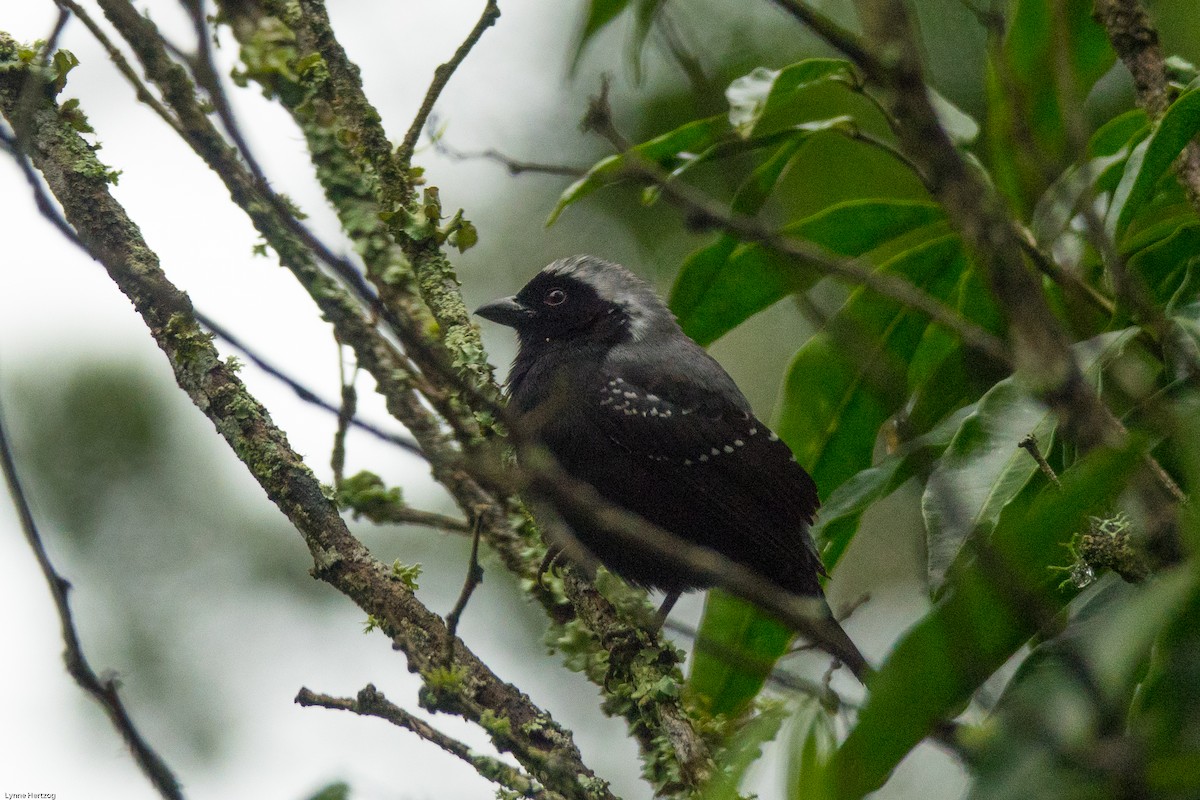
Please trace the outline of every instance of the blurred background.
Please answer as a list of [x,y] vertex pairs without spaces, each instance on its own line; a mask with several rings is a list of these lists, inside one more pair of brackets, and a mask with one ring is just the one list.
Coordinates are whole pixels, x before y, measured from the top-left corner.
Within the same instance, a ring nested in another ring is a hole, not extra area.
[[[302,798],[344,780],[355,798],[493,797],[493,787],[450,756],[383,722],[292,704],[298,688],[350,696],[368,682],[414,712],[418,683],[381,633],[363,634],[364,615],[345,598],[311,578],[304,544],[182,392],[133,309],[100,269],[38,216],[20,171],[0,158],[0,231],[5,246],[0,283],[0,397],[24,480],[51,557],[70,582],[77,624],[93,667],[118,672],[133,717],[182,779],[188,797]],[[455,260],[469,307],[515,290],[547,261],[580,251],[625,263],[667,291],[683,258],[711,237],[691,232],[671,208],[644,209],[636,189],[612,189],[571,208],[552,228],[544,223],[569,178],[510,174],[500,164],[468,155],[492,148],[516,159],[585,167],[607,154],[605,143],[579,133],[578,122],[603,73],[613,75],[612,101],[620,129],[637,141],[703,114],[722,113],[724,86],[759,65],[777,68],[823,49],[770,5],[678,0],[677,33],[702,66],[705,88],[698,91],[653,35],[634,69],[627,19],[608,27],[573,63],[586,3],[501,0],[502,17],[455,75],[437,107],[437,127],[454,156],[425,145],[417,157],[449,212],[461,206],[480,231],[480,244]],[[122,172],[114,193],[141,227],[169,276],[208,315],[331,402],[339,396],[339,358],[332,336],[290,274],[252,251],[258,237],[215,178],[133,94],[80,23],[71,21],[59,42],[80,57],[63,97],[78,97],[102,143],[101,160]],[[52,600],[6,499],[0,501],[0,720],[0,790],[96,798],[153,796],[101,711],[68,679]],[[546,623],[500,568],[493,568],[465,614],[460,633],[490,665],[572,729],[588,763],[628,799],[649,797],[622,725],[599,714],[597,691],[540,644]],[[436,66],[449,57],[479,15],[478,1],[329,3],[334,24],[395,140],[406,130]],[[869,590],[872,597],[847,626],[875,659],[926,608],[917,495],[901,491],[872,511],[831,586],[835,607]],[[309,215],[309,225],[336,249],[348,250],[313,178],[301,137],[281,109],[249,90],[231,90],[245,131],[273,182]],[[787,301],[757,316],[711,348],[768,419],[787,363],[811,329]],[[984,30],[964,0],[922,0],[919,7],[930,71],[936,88],[971,114],[981,109]],[[817,210],[877,183],[904,190],[894,166],[836,138],[817,136],[781,195],[788,214]],[[419,595],[434,611],[449,611],[466,572],[467,541],[427,529],[355,526],[377,558],[423,564]],[[325,482],[335,420],[251,364],[242,377]],[[422,461],[358,432],[350,433],[346,474],[368,468],[403,490],[412,506],[454,513]],[[916,751],[878,797],[954,798],[966,783],[956,765],[933,748]],[[1192,0],[1151,3],[1168,51],[1196,61],[1200,52]],[[49,36],[58,12],[50,0],[26,0],[0,9],[0,29],[25,42]],[[1117,66],[1088,100],[1101,115],[1133,102],[1127,75]],[[173,0],[140,3],[182,49],[192,49],[188,25]],[[515,349],[510,332],[485,325],[484,338],[502,374]],[[365,379],[360,386],[360,414],[381,427],[396,431]],[[860,111],[832,92],[810,98],[813,118]],[[762,797],[775,797],[781,769],[768,756],[752,776]],[[456,719],[438,717],[436,725],[484,750],[487,737]],[[703,599],[693,595],[678,607],[675,619],[695,625]],[[851,24],[849,3],[823,2],[824,11]],[[825,663],[815,658],[788,666],[819,677]],[[232,67],[237,48],[226,32],[218,56]],[[816,300],[836,305],[842,290],[819,285]]]

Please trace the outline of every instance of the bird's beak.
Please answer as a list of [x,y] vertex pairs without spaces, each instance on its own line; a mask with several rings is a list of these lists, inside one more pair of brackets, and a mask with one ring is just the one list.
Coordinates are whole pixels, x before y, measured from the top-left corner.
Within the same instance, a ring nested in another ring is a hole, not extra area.
[[475,310],[475,314],[491,321],[511,327],[515,327],[534,316],[534,311],[523,304],[514,296],[497,299],[484,305]]

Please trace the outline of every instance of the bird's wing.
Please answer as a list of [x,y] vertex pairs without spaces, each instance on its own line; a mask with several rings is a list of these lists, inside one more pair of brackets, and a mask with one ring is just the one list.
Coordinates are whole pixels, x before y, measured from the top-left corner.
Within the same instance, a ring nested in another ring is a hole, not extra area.
[[743,396],[720,366],[703,354],[704,359],[682,359],[678,365],[659,362],[656,369],[613,369],[600,371],[592,385],[592,397],[600,425],[613,443],[634,459],[643,460],[686,485],[701,506],[714,515],[719,528],[740,531],[752,539],[768,542],[781,552],[795,553],[796,544],[802,544],[816,562],[815,569],[821,572],[820,561],[805,531],[819,505],[816,486],[805,470],[795,461],[789,447],[751,413]]

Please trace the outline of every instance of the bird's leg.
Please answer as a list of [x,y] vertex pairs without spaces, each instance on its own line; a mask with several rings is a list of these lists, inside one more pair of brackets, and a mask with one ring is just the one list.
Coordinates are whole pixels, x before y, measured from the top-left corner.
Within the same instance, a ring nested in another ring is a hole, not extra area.
[[670,612],[682,594],[678,589],[667,593],[654,618],[654,624],[653,629],[657,631],[661,630]]
[[537,585],[544,588],[542,581],[544,574],[551,569],[563,551],[562,547],[555,544],[549,544],[547,552],[537,571],[535,580]]

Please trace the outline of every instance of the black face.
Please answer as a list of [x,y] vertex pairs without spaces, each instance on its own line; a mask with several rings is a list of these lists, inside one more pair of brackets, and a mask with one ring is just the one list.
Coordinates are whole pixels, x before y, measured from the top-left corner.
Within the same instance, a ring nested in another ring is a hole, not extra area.
[[516,329],[522,339],[528,341],[569,339],[583,337],[604,340],[616,335],[624,326],[624,319],[617,305],[601,299],[592,287],[574,278],[545,273],[536,276],[515,296],[496,300],[477,309],[475,313],[484,318]]

